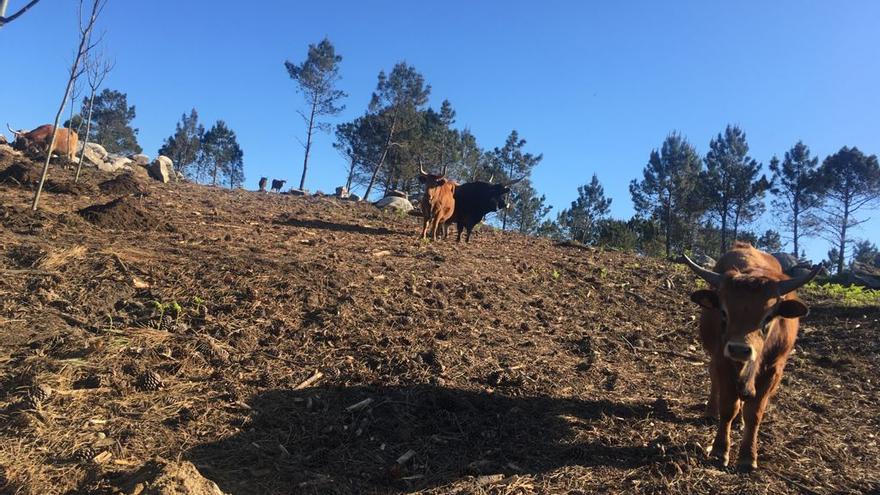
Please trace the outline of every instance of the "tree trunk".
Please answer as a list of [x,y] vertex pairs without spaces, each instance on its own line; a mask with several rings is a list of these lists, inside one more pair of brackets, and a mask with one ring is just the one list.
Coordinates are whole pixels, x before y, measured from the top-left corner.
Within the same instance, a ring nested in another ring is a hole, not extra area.
[[798,241],[799,232],[798,231],[799,202],[799,194],[796,192],[795,196],[793,212],[793,253],[796,258],[799,256]]
[[665,241],[666,255],[667,259],[671,257],[671,238],[672,234],[671,221],[672,216],[671,199],[671,192],[668,192],[668,196],[666,204],[666,243]]
[[353,181],[355,170],[356,161],[354,157],[351,158],[351,163],[348,174],[346,184],[346,189],[350,194],[351,190],[351,186]]
[[844,210],[843,221],[841,227],[839,242],[839,255],[837,273],[839,274],[843,273],[845,261],[845,257],[846,237],[850,203],[849,198],[846,198],[844,204]]
[[304,190],[304,186],[306,177],[312,137],[315,116],[318,102],[317,95],[314,96],[308,127],[303,167],[303,171],[299,187],[300,190]]
[[216,162],[215,162],[212,169],[212,186],[216,186],[217,184],[218,166]]
[[362,200],[366,201],[370,194],[378,173],[383,166],[389,150],[392,140],[396,124],[396,117],[395,117],[390,128],[380,159],[374,169]]
[[[83,148],[80,155],[75,176],[75,184],[79,180],[83,162],[85,150],[88,142],[90,131],[92,115],[93,105],[90,104],[87,121],[86,128],[85,139],[83,142]],[[94,88],[91,93],[91,102],[94,98],[95,94],[97,88]]]

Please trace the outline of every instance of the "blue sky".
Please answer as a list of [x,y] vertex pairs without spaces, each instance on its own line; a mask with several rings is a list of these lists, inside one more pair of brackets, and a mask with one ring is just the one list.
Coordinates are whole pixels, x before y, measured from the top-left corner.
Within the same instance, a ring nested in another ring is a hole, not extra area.
[[[110,1],[99,27],[105,32],[106,51],[118,61],[105,86],[126,92],[136,108],[140,144],[152,156],[183,113],[195,106],[208,125],[222,118],[236,131],[245,154],[245,172],[250,186],[262,175],[295,181],[301,174],[303,125],[295,111],[302,102],[283,66],[285,58],[297,62],[305,57],[307,45],[328,36],[343,57],[341,88],[348,92],[347,109],[334,123],[349,120],[365,110],[379,71],[403,60],[415,66],[432,86],[432,105],[449,98],[457,112],[457,126],[470,128],[484,147],[499,146],[514,127],[528,141],[527,150],[545,155],[532,180],[557,211],[571,202],[578,187],[596,171],[613,201],[612,215],[627,218],[633,213],[627,183],[640,175],[650,153],[673,129],[682,132],[703,154],[711,138],[731,122],[745,128],[754,157],[764,164],[802,138],[821,159],[848,144],[869,153],[880,153],[880,41],[877,34],[880,6],[876,1],[608,2],[443,1],[245,2],[192,0]],[[60,98],[76,34],[74,0],[43,0],[32,11],[0,31],[2,91],[0,95],[0,120],[27,128],[51,121]],[[328,191],[343,182],[345,161],[331,148],[332,135],[317,136],[307,188]],[[880,242],[880,219],[874,219],[853,234]],[[828,244],[817,238],[807,243],[809,256],[823,258]],[[769,215],[753,228],[779,227]],[[11,0],[12,11],[24,0]]]

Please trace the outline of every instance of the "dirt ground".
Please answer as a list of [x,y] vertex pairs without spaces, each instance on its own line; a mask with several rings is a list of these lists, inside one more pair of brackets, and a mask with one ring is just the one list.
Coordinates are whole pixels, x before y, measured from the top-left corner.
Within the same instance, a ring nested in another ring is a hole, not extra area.
[[826,301],[812,301],[780,392],[760,433],[760,470],[749,475],[715,467],[704,454],[715,428],[701,417],[708,385],[705,357],[696,338],[697,307],[687,300],[695,279],[684,267],[622,253],[579,248],[481,228],[469,244],[419,242],[417,218],[380,212],[369,204],[117,178],[86,170],[84,185],[72,185],[72,172],[55,167],[40,212],[30,213],[31,164],[0,156],[0,171],[19,165],[0,179],[0,493],[115,493],[152,457],[188,461],[227,493],[474,493],[479,494],[584,493],[880,493],[880,385],[880,308],[845,309]]

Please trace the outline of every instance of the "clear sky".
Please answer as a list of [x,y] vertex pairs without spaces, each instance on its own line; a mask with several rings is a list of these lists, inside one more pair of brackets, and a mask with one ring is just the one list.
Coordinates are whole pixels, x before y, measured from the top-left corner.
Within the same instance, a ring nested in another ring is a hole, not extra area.
[[[612,215],[626,219],[633,213],[627,183],[640,175],[650,153],[670,131],[679,130],[704,154],[710,139],[731,122],[745,129],[753,156],[764,164],[802,138],[821,159],[848,144],[869,153],[880,153],[880,2],[869,0],[838,2],[803,1],[678,2],[482,1],[405,2],[388,0],[327,2],[164,0],[146,2],[111,0],[99,26],[106,34],[107,52],[118,61],[105,86],[125,92],[136,107],[140,144],[152,156],[184,112],[196,107],[207,126],[222,118],[235,130],[244,151],[247,185],[254,187],[259,176],[297,180],[301,172],[303,124],[294,111],[303,103],[283,66],[284,59],[301,62],[309,45],[329,36],[343,58],[341,88],[349,93],[346,111],[332,122],[348,120],[364,112],[379,73],[402,59],[415,66],[432,86],[432,106],[449,98],[457,112],[457,127],[470,127],[483,147],[499,146],[514,127],[528,142],[527,151],[545,154],[532,179],[557,211],[571,202],[578,187],[596,171],[613,201]],[[50,122],[61,95],[76,36],[75,0],[43,0],[33,10],[0,31],[0,120],[24,128]],[[306,187],[329,191],[344,182],[344,161],[331,147],[332,135],[318,135]],[[853,235],[880,242],[880,219],[871,220]],[[808,256],[822,259],[829,246],[822,239],[807,242]],[[781,227],[770,214],[753,228]],[[10,0],[11,12],[25,0]]]

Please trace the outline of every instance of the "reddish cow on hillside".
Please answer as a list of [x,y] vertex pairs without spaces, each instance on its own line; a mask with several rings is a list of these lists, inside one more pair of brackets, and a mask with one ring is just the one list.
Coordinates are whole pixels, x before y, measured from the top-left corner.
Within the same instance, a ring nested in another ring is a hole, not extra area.
[[78,144],[78,135],[72,130],[65,128],[59,128],[53,148],[49,149],[55,127],[50,124],[47,124],[30,131],[23,130],[15,131],[7,123],[7,128],[15,135],[14,147],[19,150],[26,151],[33,149],[50,154],[55,152],[59,152],[67,157],[68,161],[74,161],[75,156]]
[[711,388],[707,412],[712,415],[720,414],[720,421],[710,455],[717,458],[721,464],[728,465],[731,423],[741,410],[745,426],[737,466],[747,471],[757,468],[757,441],[758,429],[770,398],[780,382],[785,364],[795,342],[800,318],[808,313],[808,307],[796,297],[794,291],[814,278],[819,270],[819,266],[803,277],[791,279],[783,273],[780,264],[773,256],[753,248],[750,244],[737,242],[733,249],[720,258],[712,271],[701,267],[684,257],[691,269],[708,283],[711,288],[695,291],[690,299],[703,308],[700,320],[700,335],[704,348],[711,356],[710,372]]
[[454,195],[457,184],[445,177],[445,168],[441,175],[428,174],[420,164],[420,172],[419,181],[425,184],[425,190],[421,202],[421,208],[424,221],[422,232],[422,238],[427,239],[428,231],[430,226],[432,238],[437,240],[439,230],[445,239],[446,223],[452,218],[455,208],[455,200]]

